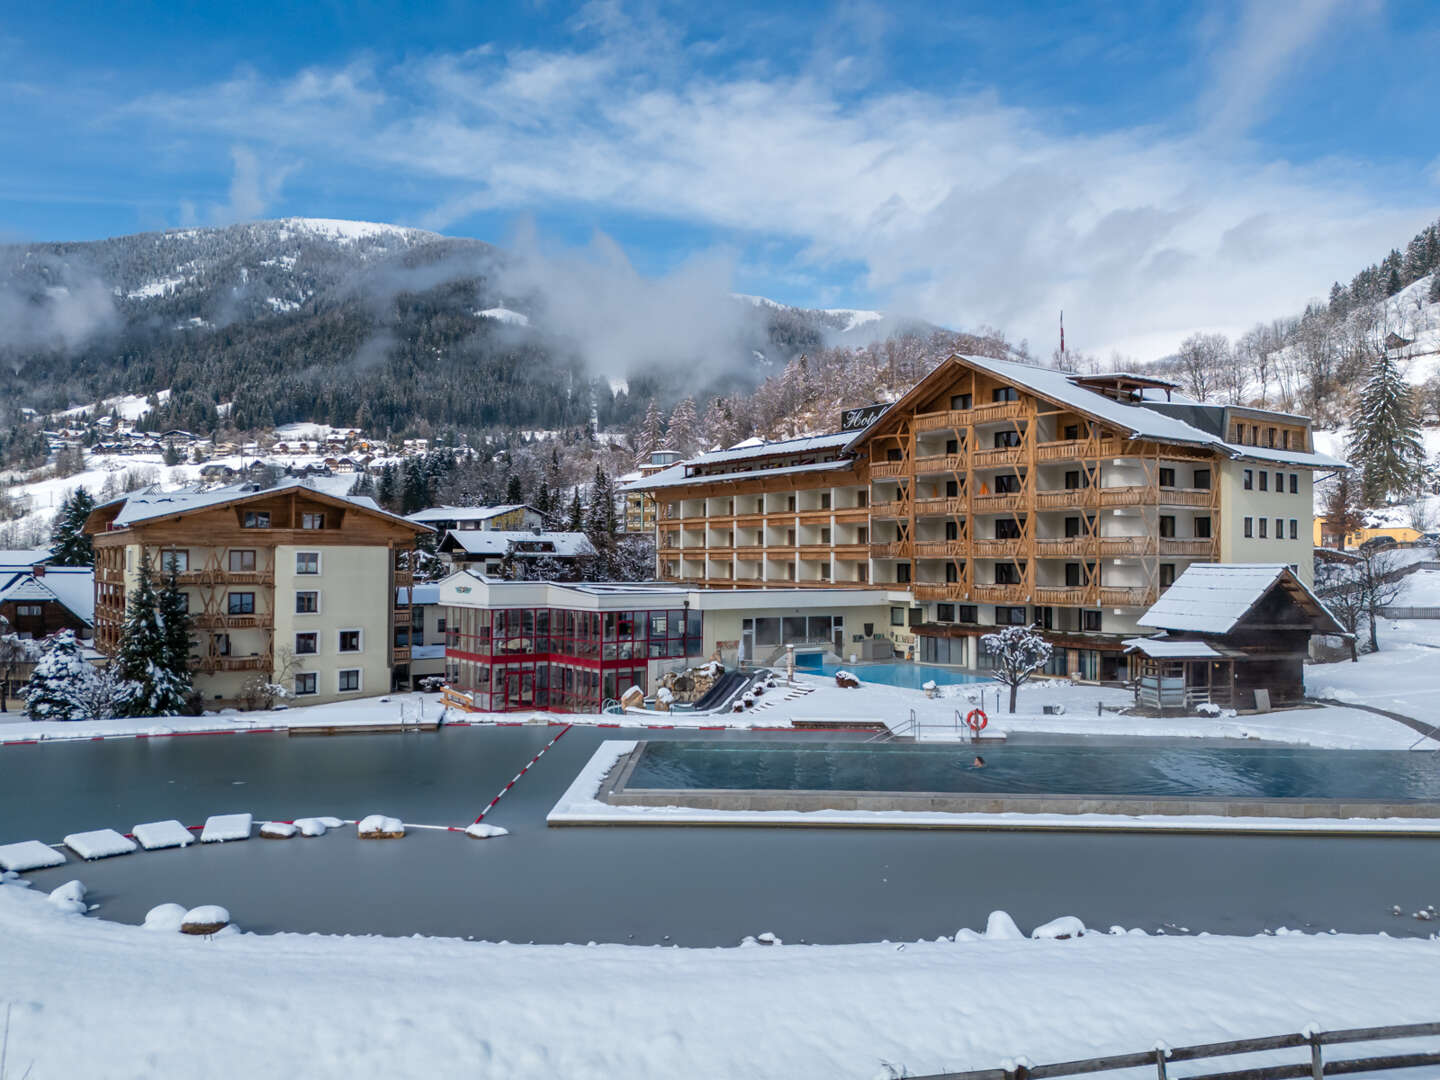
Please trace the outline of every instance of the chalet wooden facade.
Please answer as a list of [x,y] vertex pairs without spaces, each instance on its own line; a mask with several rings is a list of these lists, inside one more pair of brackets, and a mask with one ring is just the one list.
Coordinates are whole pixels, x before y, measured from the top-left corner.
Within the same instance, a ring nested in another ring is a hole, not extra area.
[[1026,364],[959,355],[948,358],[863,430],[709,452],[630,484],[657,501],[658,575],[665,580],[718,588],[786,587],[904,589],[910,593],[917,659],[984,667],[975,639],[999,625],[1036,622],[1059,648],[1055,672],[1113,679],[1124,675],[1123,639],[1136,631],[1136,617],[1192,564],[1234,558],[1263,558],[1289,564],[1310,578],[1311,470],[1344,465],[1315,452],[1307,419],[1282,414],[1169,401],[1170,384],[1138,375],[1075,376]]
[[400,629],[409,627],[412,553],[417,535],[430,530],[383,511],[368,500],[331,495],[293,479],[268,490],[242,484],[214,490],[141,491],[95,508],[85,525],[95,548],[95,646],[108,655],[117,651],[127,599],[143,561],[157,574],[173,572],[188,601],[196,636],[194,665],[197,687],[208,704],[235,704],[245,683],[257,676],[283,684],[299,704],[384,692],[407,680],[411,646]]

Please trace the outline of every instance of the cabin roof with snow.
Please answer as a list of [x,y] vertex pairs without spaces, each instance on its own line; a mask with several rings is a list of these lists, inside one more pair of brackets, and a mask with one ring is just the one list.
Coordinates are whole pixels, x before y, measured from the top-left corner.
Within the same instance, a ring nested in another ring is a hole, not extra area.
[[407,520],[424,524],[429,524],[439,521],[484,521],[519,510],[528,510],[534,513],[539,513],[534,508],[526,504],[509,504],[496,506],[469,506],[465,507],[444,505],[427,508],[406,516]]
[[1153,606],[1137,619],[1138,625],[1165,630],[1210,635],[1224,635],[1232,632],[1273,590],[1282,590],[1310,619],[1312,633],[1342,635],[1347,632],[1318,598],[1287,566],[1280,564],[1247,564],[1195,563],[1186,568]]
[[40,575],[29,569],[14,573],[0,572],[0,603],[58,603],[88,625],[94,625],[94,571],[92,567],[46,567]]
[[462,551],[468,555],[502,557],[508,554],[523,558],[538,558],[542,557],[571,558],[595,554],[595,549],[584,532],[545,531],[539,530],[452,530],[447,532],[437,549],[442,552]]

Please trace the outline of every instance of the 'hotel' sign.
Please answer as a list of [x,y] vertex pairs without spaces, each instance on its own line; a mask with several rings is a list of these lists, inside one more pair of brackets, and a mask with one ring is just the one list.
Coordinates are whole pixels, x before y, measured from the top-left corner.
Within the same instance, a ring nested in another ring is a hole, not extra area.
[[843,410],[841,416],[841,431],[856,431],[865,429],[877,420],[881,414],[888,406],[882,402],[862,407]]

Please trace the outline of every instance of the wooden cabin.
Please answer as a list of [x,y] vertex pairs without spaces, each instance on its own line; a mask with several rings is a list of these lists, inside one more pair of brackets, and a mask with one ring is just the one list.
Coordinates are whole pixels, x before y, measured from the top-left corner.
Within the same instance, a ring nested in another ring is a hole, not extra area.
[[1203,563],[1191,565],[1136,622],[1161,632],[1153,637],[1128,639],[1125,643],[1138,707],[1158,710],[1191,710],[1203,703],[1245,709],[1295,703],[1304,698],[1303,666],[1312,634],[1347,636],[1343,626],[1287,565]]

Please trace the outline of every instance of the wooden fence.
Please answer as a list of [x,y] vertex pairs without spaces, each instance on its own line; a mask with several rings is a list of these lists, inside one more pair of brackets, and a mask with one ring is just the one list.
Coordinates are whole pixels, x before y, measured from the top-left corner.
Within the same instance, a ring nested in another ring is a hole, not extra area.
[[1440,619],[1440,607],[1420,607],[1388,605],[1378,609],[1380,615],[1387,618],[1402,619],[1415,619],[1419,620]]
[[[1326,1077],[1440,1065],[1440,1051],[1393,1053],[1367,1057],[1324,1060],[1322,1047],[1440,1036],[1440,1022],[1407,1025],[1300,1033],[1164,1049],[1036,1066],[1029,1065],[930,1075],[916,1080],[1041,1080],[1131,1069],[1153,1069],[1158,1080],[1308,1080],[1322,1080]],[[1232,1071],[1174,1074],[1170,1069],[1179,1063],[1279,1050],[1305,1047],[1309,1052],[1309,1061],[1246,1068]]]

